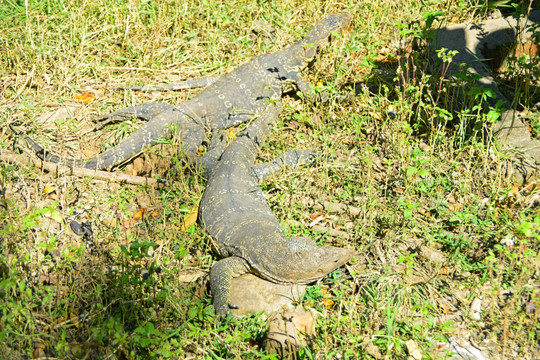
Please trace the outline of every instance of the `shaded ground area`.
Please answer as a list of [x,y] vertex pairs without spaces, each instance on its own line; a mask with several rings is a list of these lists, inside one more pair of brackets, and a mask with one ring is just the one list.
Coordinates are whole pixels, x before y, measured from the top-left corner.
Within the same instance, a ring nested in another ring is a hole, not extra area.
[[[533,11],[518,18],[512,16],[500,17],[482,22],[455,24],[436,30],[430,45],[432,50],[453,58],[446,68],[446,77],[462,76],[469,77],[476,82],[473,86],[486,91],[486,100],[495,108],[500,108],[501,115],[495,121],[493,133],[502,148],[518,152],[513,157],[513,166],[510,166],[514,177],[524,185],[537,175],[540,162],[540,142],[533,133],[531,123],[527,120],[528,111],[524,114],[518,110],[524,105],[519,103],[519,98],[514,95],[522,91],[521,87],[538,89],[539,85],[537,78],[534,74],[538,67],[539,59],[538,43],[540,23],[540,11]],[[507,88],[507,96],[500,91],[494,75],[505,71],[511,58],[515,60],[511,71],[521,72],[526,69],[532,70],[531,78],[513,88]],[[465,72],[460,64],[467,64],[468,68]],[[533,105],[533,112],[537,105]]]

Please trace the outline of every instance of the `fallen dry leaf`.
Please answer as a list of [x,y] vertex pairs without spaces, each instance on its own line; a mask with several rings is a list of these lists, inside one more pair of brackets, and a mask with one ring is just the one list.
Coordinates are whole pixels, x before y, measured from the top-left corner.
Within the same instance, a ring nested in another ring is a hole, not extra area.
[[40,358],[45,357],[45,353],[44,351],[46,347],[45,344],[41,343],[37,343],[34,345],[34,349],[32,355],[33,358],[36,359]]
[[196,222],[198,217],[198,206],[197,206],[192,209],[191,210],[184,220],[183,224],[181,226],[181,231],[184,231]]
[[422,151],[426,152],[429,152],[431,149],[431,147],[423,142],[422,141],[419,145],[419,147]]
[[425,246],[421,246],[419,250],[420,252],[420,256],[424,259],[439,263],[444,263],[447,259],[446,255],[442,252],[436,249],[433,249],[429,247]]
[[334,302],[332,299],[324,298],[325,299],[321,299],[323,300],[321,301],[324,306],[328,309],[332,309]]
[[515,194],[519,193],[519,186],[516,185],[515,184],[509,192],[509,195],[517,195]]
[[93,101],[95,97],[94,95],[88,92],[83,92],[82,94],[76,95],[75,96],[76,99],[82,102],[87,104]]
[[369,342],[365,341],[364,343],[368,342],[367,343],[364,348],[367,353],[376,359],[384,359],[384,357],[381,353],[378,347],[371,342]]
[[147,209],[145,208],[140,208],[133,216],[132,214],[132,219],[134,220],[141,219],[144,214],[146,213]]
[[84,156],[88,157],[92,157],[96,155],[96,153],[90,150],[84,150],[86,149],[80,151],[82,152]]
[[407,349],[409,354],[413,359],[418,360],[422,359],[422,352],[415,340],[411,339],[405,342]]
[[384,118],[380,113],[376,112],[369,112],[369,116],[375,119],[376,120],[380,121],[384,120]]
[[332,296],[326,288],[322,288],[320,291],[323,296],[323,298],[321,301],[324,306],[328,309],[331,309],[333,306],[334,302],[331,298]]
[[45,127],[50,126],[55,123],[65,121],[74,118],[77,111],[82,105],[66,105],[48,112],[39,116],[34,120]]
[[46,186],[43,190],[43,192],[42,190],[43,195],[47,195],[55,191],[56,189],[56,187],[54,186]]
[[378,54],[380,55],[377,55],[372,59],[377,62],[381,62],[384,63],[389,62],[388,57],[384,55]]
[[188,283],[193,282],[197,280],[206,274],[207,273],[201,270],[202,269],[194,268],[188,268],[181,270],[179,274],[177,276],[178,281],[184,283]]
[[145,168],[145,164],[144,160],[140,157],[137,157],[137,158],[133,160],[133,171],[135,174],[136,175],[142,174],[144,172]]
[[307,341],[306,337],[315,335],[315,327],[316,313],[299,309],[287,312],[283,314],[272,317],[269,321],[269,328],[263,343],[266,352],[270,354],[277,354],[279,358],[296,358],[295,355],[298,350],[307,345]]
[[450,275],[451,272],[449,268],[445,266],[441,267],[438,271],[438,274],[441,275]]
[[420,208],[418,211],[421,215],[426,217],[430,217],[431,215],[428,209],[424,208]]

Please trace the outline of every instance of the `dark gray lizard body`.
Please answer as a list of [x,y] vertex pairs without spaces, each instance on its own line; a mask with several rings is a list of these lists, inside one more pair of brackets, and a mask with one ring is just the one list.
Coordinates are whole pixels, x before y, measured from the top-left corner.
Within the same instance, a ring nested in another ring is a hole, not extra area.
[[308,85],[301,77],[300,71],[316,56],[318,48],[326,43],[334,31],[340,31],[347,26],[351,18],[349,14],[333,14],[320,21],[304,38],[293,45],[276,53],[257,56],[228,74],[221,77],[194,97],[176,107],[161,103],[145,104],[126,108],[107,115],[103,118],[128,117],[138,117],[149,121],[115,147],[94,157],[79,160],[66,158],[52,154],[28,137],[25,138],[33,149],[42,159],[70,166],[97,169],[109,169],[126,161],[139,154],[145,146],[156,144],[161,139],[170,137],[176,127],[184,153],[190,161],[194,161],[199,147],[204,140],[206,131],[226,128],[248,121],[257,114],[263,112],[269,99],[278,99],[295,85],[303,93],[312,93]]
[[[261,173],[254,173],[252,165],[259,147],[269,131],[273,120],[279,115],[280,107],[272,104],[266,108],[264,113],[258,118],[226,148],[210,175],[207,186],[199,207],[199,217],[214,240],[219,255],[224,258],[212,266],[210,276],[211,288],[214,299],[214,307],[217,314],[224,317],[229,311],[229,302],[230,286],[232,278],[248,272],[253,273],[262,278],[277,283],[293,283],[306,284],[318,280],[347,262],[356,253],[353,249],[328,246],[319,247],[310,238],[285,238],[279,223],[266,201],[265,197],[257,183]],[[310,150],[289,152],[283,159],[291,165],[303,159],[309,159],[313,154]]]

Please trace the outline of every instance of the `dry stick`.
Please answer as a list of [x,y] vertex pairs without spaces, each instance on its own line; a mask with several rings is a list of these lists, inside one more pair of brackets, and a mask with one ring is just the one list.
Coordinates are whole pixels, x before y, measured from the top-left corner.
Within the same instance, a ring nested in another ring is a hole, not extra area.
[[119,173],[102,171],[83,168],[65,166],[41,160],[35,160],[24,156],[12,154],[0,153],[0,161],[3,161],[11,163],[20,163],[26,165],[31,165],[50,172],[56,175],[71,175],[81,177],[90,177],[97,180],[105,180],[123,183],[138,185],[164,186],[169,185],[168,181],[160,179],[156,179]]

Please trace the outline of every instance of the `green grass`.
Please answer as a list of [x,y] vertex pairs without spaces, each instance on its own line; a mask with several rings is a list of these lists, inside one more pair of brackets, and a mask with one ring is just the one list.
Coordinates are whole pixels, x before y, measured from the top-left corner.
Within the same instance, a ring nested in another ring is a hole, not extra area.
[[[407,41],[441,10],[434,25],[485,18],[493,2],[467,1],[309,1],[200,1],[187,4],[176,1],[0,1],[0,153],[12,153],[14,141],[5,126],[12,123],[57,153],[82,156],[82,150],[100,152],[141,125],[130,121],[92,133],[92,116],[153,100],[177,105],[200,90],[140,94],[112,89],[120,85],[165,83],[179,79],[227,73],[256,55],[281,49],[300,37],[326,13],[346,11],[354,16],[350,30],[334,41],[304,76],[332,99],[327,105],[290,97],[285,99],[285,109],[260,157],[267,160],[289,148],[320,148],[330,157],[319,165],[282,170],[262,185],[272,208],[289,235],[308,235],[319,243],[356,247],[358,255],[349,265],[309,289],[303,305],[318,311],[317,334],[299,356],[306,359],[408,358],[407,342],[414,341],[425,358],[438,358],[436,343],[454,337],[469,339],[497,358],[534,358],[538,355],[539,257],[540,223],[538,182],[520,188],[504,177],[505,154],[493,152],[483,130],[489,127],[489,107],[482,105],[482,93],[472,93],[458,104],[451,89],[464,93],[470,86],[443,80],[417,52],[395,59],[397,41]],[[175,156],[174,146],[163,144],[144,154],[155,166],[151,175],[174,181],[168,189],[124,185],[68,176],[54,177],[26,165],[0,162],[0,341],[0,359],[43,357],[80,359],[239,358],[271,359],[260,346],[266,326],[258,316],[218,323],[212,312],[207,273],[215,258],[207,235],[199,224],[181,232],[183,221],[204,192],[205,179]],[[520,106],[531,113],[533,131],[537,131],[538,86],[533,83],[538,67],[515,58],[516,71],[502,80],[516,88]],[[349,234],[348,240],[318,233],[307,227],[318,206],[328,200],[360,211],[323,212],[326,223]],[[73,219],[92,221],[93,238],[78,238],[68,226]],[[65,105],[80,105],[64,119],[51,122],[43,116]],[[94,101],[83,105],[74,98],[85,90],[95,95]],[[480,319],[474,317],[470,306],[476,298],[482,301]],[[185,283],[184,274],[194,269],[204,276]],[[132,217],[141,207],[147,210],[139,220]],[[333,101],[348,93],[354,96],[345,102]],[[378,55],[388,56],[389,62],[380,61]],[[289,225],[292,219],[303,226]]]

